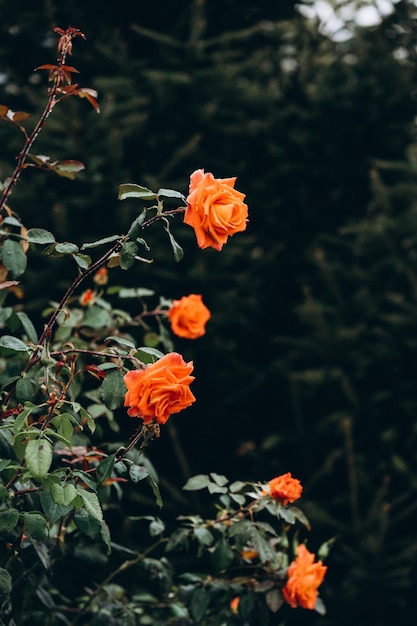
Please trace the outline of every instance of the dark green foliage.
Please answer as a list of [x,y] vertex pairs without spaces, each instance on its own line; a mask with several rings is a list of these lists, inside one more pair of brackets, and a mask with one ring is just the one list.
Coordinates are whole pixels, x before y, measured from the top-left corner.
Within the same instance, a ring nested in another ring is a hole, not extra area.
[[[141,181],[152,189],[170,185],[187,194],[188,174],[200,166],[220,177],[238,176],[237,188],[247,194],[250,216],[247,234],[233,238],[221,255],[211,250],[196,254],[193,232],[182,232],[181,246],[188,249],[181,266],[166,270],[154,263],[143,285],[141,270],[131,274],[133,287],[148,287],[174,298],[190,292],[202,293],[212,313],[207,336],[195,343],[178,341],[178,350],[196,363],[195,393],[199,403],[175,421],[192,472],[223,471],[237,479],[266,479],[289,470],[305,484],[304,504],[315,529],[335,536],[323,596],[329,612],[323,617],[288,613],[288,624],[322,624],[326,626],[414,626],[416,619],[417,548],[415,539],[417,467],[417,359],[416,174],[414,138],[416,61],[416,25],[411,4],[402,1],[380,27],[358,32],[352,40],[338,45],[323,38],[294,11],[293,3],[224,1],[147,3],[51,2],[35,9],[32,2],[0,2],[0,69],[8,78],[0,88],[0,103],[37,115],[44,98],[46,77],[32,73],[35,66],[54,61],[51,27],[73,25],[85,32],[89,45],[77,41],[78,83],[99,90],[100,116],[85,102],[71,99],[51,115],[35,153],[83,161],[87,168],[73,181],[28,169],[13,197],[13,207],[28,229],[47,224],[60,240],[82,243],[127,230],[137,217],[137,203],[116,201],[119,183]],[[41,327],[40,310],[66,286],[74,265],[59,265],[53,278],[40,255],[23,288]],[[19,136],[0,124],[0,179],[5,179],[20,148]],[[174,487],[184,482],[168,435],[160,440],[154,452]],[[191,604],[195,623],[205,600],[201,590]],[[152,255],[157,258],[162,235],[153,236]],[[9,267],[17,276],[21,270],[17,257]],[[134,255],[129,242],[124,258],[127,265]],[[2,337],[3,350],[11,339]],[[136,505],[134,493],[127,507]]]

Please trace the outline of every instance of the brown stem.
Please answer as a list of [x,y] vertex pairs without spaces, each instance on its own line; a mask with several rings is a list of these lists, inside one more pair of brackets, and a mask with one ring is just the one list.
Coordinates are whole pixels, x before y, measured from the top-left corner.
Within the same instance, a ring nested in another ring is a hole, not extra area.
[[12,175],[4,191],[0,200],[0,212],[5,205],[7,200],[11,193],[14,186],[19,179],[23,169],[23,165],[33,144],[37,138],[40,132],[52,110],[55,102],[56,94],[58,87],[58,83],[55,83],[50,91],[47,103],[43,112],[30,136],[26,140],[25,144],[18,157],[16,166]]
[[[42,333],[39,339],[38,345],[21,373],[26,373],[39,361],[41,352],[45,344],[51,335],[52,329],[56,321],[59,314],[64,307],[68,300],[79,285],[89,276],[96,271],[99,267],[103,265],[111,255],[119,250],[122,244],[123,236],[99,259],[90,265],[88,269],[83,273],[79,274],[67,290],[46,324]],[[11,387],[3,403],[3,407],[6,407],[14,393],[16,382]]]

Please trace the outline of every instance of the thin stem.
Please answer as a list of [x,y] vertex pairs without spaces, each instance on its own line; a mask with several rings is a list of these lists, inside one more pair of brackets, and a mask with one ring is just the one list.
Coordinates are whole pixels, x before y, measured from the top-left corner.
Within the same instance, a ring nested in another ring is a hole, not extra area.
[[42,114],[30,136],[27,139],[18,157],[16,166],[12,175],[4,191],[0,200],[0,212],[6,204],[8,198],[10,195],[14,186],[18,181],[23,170],[23,165],[26,160],[31,148],[38,136],[53,108],[55,102],[58,85],[56,82],[50,91],[47,103]]
[[148,548],[141,554],[131,560],[123,562],[118,568],[108,575],[106,579],[98,586],[81,607],[79,613],[71,623],[70,626],[76,626],[82,616],[91,604],[96,596],[117,576],[124,571],[136,565],[142,561],[153,551],[162,544],[167,542],[169,540],[161,537],[157,542]]
[[[53,80],[53,84],[49,91],[48,100],[42,113],[30,136],[28,136],[22,149],[18,156],[17,163],[13,173],[0,199],[0,211],[3,209],[11,193],[13,188],[19,179],[25,162],[32,146],[36,140],[52,110],[56,102],[56,98],[57,92],[61,85],[62,81],[62,77],[58,71]],[[64,46],[58,59],[58,69],[65,65],[66,57],[67,53],[70,48]]]
[[[99,267],[103,265],[111,255],[119,250],[122,244],[123,236],[99,259],[90,265],[88,269],[83,273],[78,275],[63,296],[59,304],[52,314],[44,328],[34,352],[28,361],[21,373],[26,373],[39,361],[41,352],[45,344],[50,337],[55,323],[59,314],[63,309],[65,305],[76,289],[86,278],[96,271]],[[3,407],[6,407],[14,393],[16,384],[15,382],[11,387],[3,403]]]

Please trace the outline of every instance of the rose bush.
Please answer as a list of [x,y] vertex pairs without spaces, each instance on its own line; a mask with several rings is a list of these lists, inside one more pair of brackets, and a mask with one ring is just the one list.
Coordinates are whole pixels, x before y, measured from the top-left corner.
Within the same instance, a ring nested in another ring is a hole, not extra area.
[[[24,144],[11,177],[1,185],[0,216],[1,281],[0,286],[0,382],[1,388],[0,453],[0,617],[4,626],[125,624],[190,625],[220,626],[231,619],[266,626],[283,604],[325,611],[317,592],[326,571],[300,543],[297,557],[291,564],[292,550],[311,526],[301,510],[291,504],[302,495],[301,483],[287,474],[265,483],[232,482],[215,472],[190,478],[184,486],[185,492],[206,489],[218,499],[212,520],[198,515],[180,515],[174,528],[155,515],[127,515],[122,505],[123,485],[150,487],[159,508],[163,506],[156,470],[145,455],[146,446],[157,437],[171,415],[187,408],[197,400],[191,390],[193,365],[172,349],[172,340],[164,323],[170,321],[173,334],[191,338],[203,335],[210,313],[196,293],[176,301],[163,298],[152,308],[145,301],[154,296],[153,290],[109,285],[112,268],[128,271],[135,263],[149,263],[150,247],[141,235],[155,223],[162,223],[177,262],[184,253],[170,230],[172,217],[184,216],[184,222],[194,228],[199,246],[220,249],[230,236],[246,229],[247,213],[244,195],[234,189],[235,178],[217,179],[199,169],[191,175],[189,198],[174,190],[162,188],[156,192],[135,183],[120,184],[118,200],[136,202],[137,213],[126,234],[115,234],[81,245],[57,241],[53,233],[37,225],[26,228],[6,204],[30,159],[33,167],[73,179],[85,167],[77,161],[51,161],[47,156],[30,154],[31,149],[57,103],[70,96],[85,98],[99,112],[96,92],[71,83],[75,69],[67,64],[74,38],[85,36],[75,28],[55,29],[59,36],[57,65],[44,65],[50,83],[46,105],[31,133],[22,124],[30,117],[0,104],[0,120],[22,133]],[[40,333],[19,302],[17,306],[6,302],[16,288],[24,289],[26,266],[38,251],[51,262],[70,257],[77,271],[59,302],[52,302],[42,313],[46,320]],[[122,545],[113,540],[111,518],[116,510],[127,524],[148,526],[148,538],[140,531],[138,545]],[[115,436],[125,415],[140,419],[128,444],[108,436],[109,429]],[[143,310],[133,316],[122,304],[132,297]],[[179,200],[181,206],[167,210],[164,205],[166,198]],[[183,551],[193,555],[192,562],[174,558]],[[128,569],[136,574],[127,579],[122,576]],[[145,319],[155,322],[152,331]],[[261,520],[269,514],[271,523]]]

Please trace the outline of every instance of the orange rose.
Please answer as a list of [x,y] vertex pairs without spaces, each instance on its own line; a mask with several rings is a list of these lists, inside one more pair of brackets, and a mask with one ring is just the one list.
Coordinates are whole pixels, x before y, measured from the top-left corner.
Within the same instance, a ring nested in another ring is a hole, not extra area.
[[199,247],[203,249],[208,247],[212,247],[219,251],[227,241],[228,237],[245,230],[247,225],[248,211],[247,205],[243,202],[245,195],[234,189],[236,178],[216,179],[212,173],[205,173],[203,169],[198,169],[190,176],[189,194],[187,198],[187,207],[183,221],[194,229]]
[[287,572],[288,579],[282,591],[285,601],[293,608],[300,606],[307,609],[314,609],[316,604],[318,594],[317,589],[322,582],[328,567],[324,566],[321,561],[314,563],[314,555],[308,551],[304,544],[300,544],[297,549],[297,557],[290,565]]
[[235,596],[230,602],[230,607],[231,611],[235,614],[238,614],[238,609],[240,601],[240,597],[239,596]]
[[284,506],[289,503],[291,503],[301,497],[302,491],[302,486],[299,480],[292,477],[291,473],[287,473],[273,479],[268,483],[269,491],[264,491],[263,494],[268,495],[274,499],[279,501]]
[[131,370],[123,377],[127,390],[125,397],[124,406],[128,406],[128,416],[142,418],[145,424],[150,423],[155,419],[159,424],[165,424],[172,413],[177,413],[191,405],[196,400],[189,387],[195,377],[190,375],[193,370],[193,362],[185,363],[182,356],[177,353],[169,353],[154,363],[141,370]]
[[93,281],[98,285],[106,285],[108,282],[108,271],[106,267],[100,267],[96,272],[93,277]]
[[95,293],[90,289],[86,289],[81,295],[79,301],[82,306],[87,306],[92,305],[95,299]]
[[210,319],[211,315],[208,309],[202,301],[202,296],[197,294],[192,294],[188,296],[184,296],[179,300],[174,300],[168,312],[168,317],[170,321],[172,330],[177,336],[189,339],[195,339],[205,334],[205,328],[206,322]]

